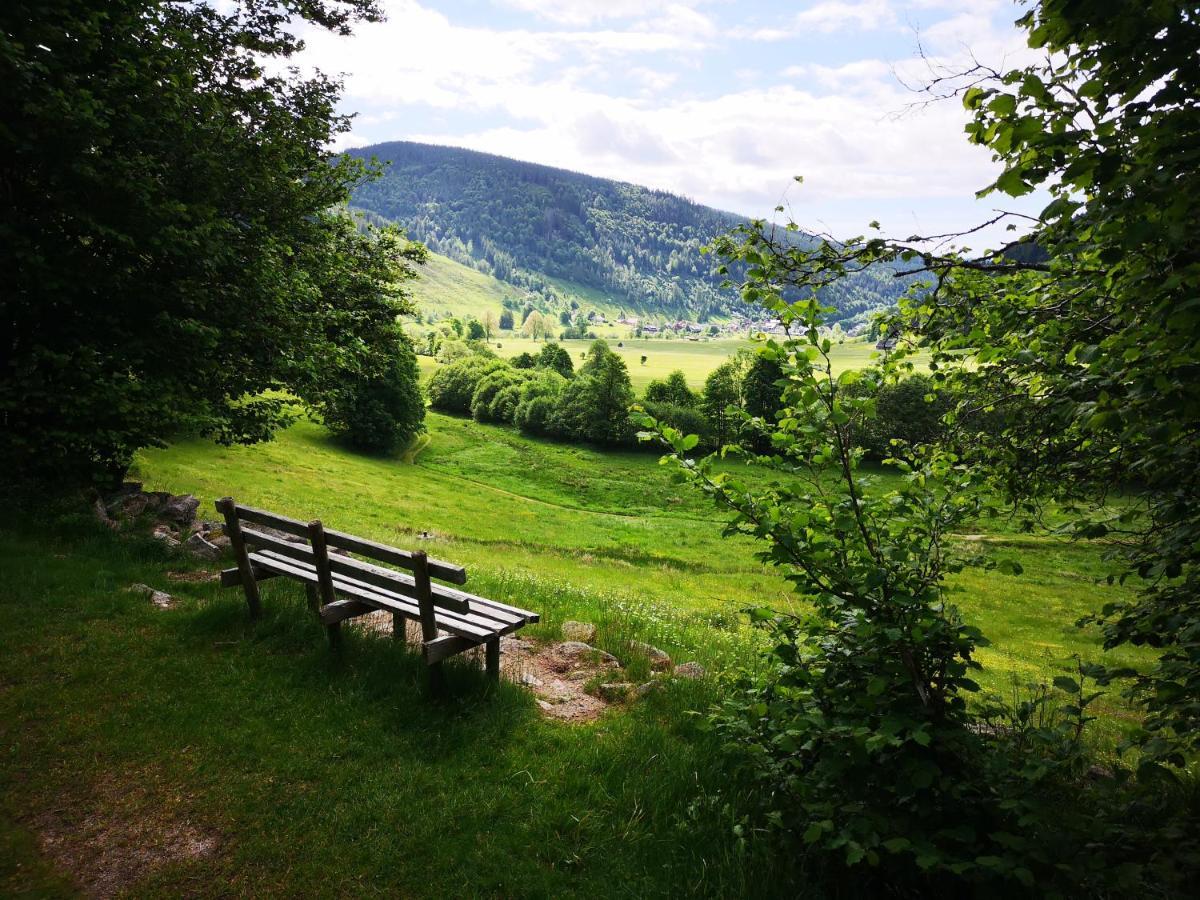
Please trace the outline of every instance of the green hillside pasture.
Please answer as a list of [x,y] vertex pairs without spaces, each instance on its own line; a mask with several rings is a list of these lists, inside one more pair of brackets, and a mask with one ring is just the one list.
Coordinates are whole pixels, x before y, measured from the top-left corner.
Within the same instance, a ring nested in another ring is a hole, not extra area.
[[504,297],[518,297],[521,293],[520,289],[443,256],[431,253],[426,264],[418,268],[418,278],[410,284],[413,296],[419,310],[426,317],[438,317],[480,318],[488,308],[499,318]]
[[[413,547],[467,565],[474,590],[545,612],[547,634],[565,618],[583,618],[604,623],[615,651],[628,633],[637,633],[680,657],[718,665],[746,657],[740,610],[751,605],[796,608],[784,578],[755,560],[749,539],[720,537],[721,516],[695,492],[673,481],[654,453],[603,451],[527,439],[514,430],[430,413],[430,442],[413,464],[349,454],[332,444],[321,426],[301,422],[268,445],[222,448],[198,441],[142,454],[138,471],[151,488],[196,492],[211,515],[211,500],[226,494],[300,518],[319,517],[330,526]],[[1103,655],[1096,634],[1075,628],[1074,621],[1106,601],[1129,596],[1129,589],[1103,584],[1099,547],[981,528],[967,537],[1000,557],[1020,559],[1026,571],[1021,577],[971,569],[950,579],[952,597],[968,620],[980,626],[993,643],[979,652],[987,669],[981,681],[991,689],[1007,691],[1013,678],[1027,681],[1051,676],[1070,655],[1134,665],[1144,658],[1127,651]],[[1117,701],[1107,704],[1109,738],[1127,714]],[[746,468],[745,477],[762,480],[766,474]]]
[[[349,630],[341,653],[330,652],[298,586],[280,579],[263,584],[264,617],[250,624],[240,592],[186,576],[201,565],[152,541],[118,537],[83,516],[75,525],[14,524],[0,512],[0,569],[8,576],[0,610],[6,642],[0,665],[0,894],[58,897],[122,887],[140,896],[292,896],[320,891],[331,896],[510,897],[794,896],[802,883],[820,897],[821,874],[804,870],[804,854],[764,856],[766,844],[732,837],[744,790],[692,715],[718,698],[719,681],[675,681],[590,725],[570,726],[542,719],[530,693],[505,683],[494,694],[467,660],[450,661],[451,699],[438,705],[424,695],[421,659],[386,637]],[[227,448],[195,440],[141,454],[137,471],[150,488],[195,492],[212,517],[211,499],[225,495],[465,563],[475,591],[539,610],[545,621],[526,632],[553,637],[567,617],[598,623],[598,645],[622,655],[636,679],[647,673],[627,642],[637,636],[721,672],[754,665],[758,657],[737,610],[747,605],[793,606],[785,581],[752,559],[749,541],[719,537],[719,516],[648,454],[607,452],[527,440],[512,430],[431,414],[429,442],[413,463],[347,454],[317,425],[302,421],[267,445]],[[970,571],[952,580],[952,596],[994,642],[980,653],[990,689],[1052,675],[1069,654],[1101,658],[1096,636],[1073,628],[1076,617],[1129,591],[1101,584],[1098,548],[1010,534],[1001,527],[962,537],[1025,564],[1024,577]],[[1107,699],[1098,722],[1100,747],[1111,747],[1132,713]],[[164,612],[124,588],[138,581],[173,593],[179,606]],[[1122,651],[1110,662],[1140,664],[1146,657]],[[73,886],[65,877],[73,866],[84,878]]]

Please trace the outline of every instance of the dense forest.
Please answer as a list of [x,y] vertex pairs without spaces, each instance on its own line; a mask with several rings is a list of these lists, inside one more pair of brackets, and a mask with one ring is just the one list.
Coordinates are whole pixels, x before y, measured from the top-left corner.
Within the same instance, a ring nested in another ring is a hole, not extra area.
[[[603,293],[632,310],[676,315],[701,322],[744,309],[735,292],[721,289],[721,278],[712,274],[713,262],[699,251],[719,235],[746,221],[743,217],[707,207],[670,193],[468,150],[408,142],[390,142],[351,151],[351,155],[366,159],[374,157],[387,165],[383,177],[357,187],[352,204],[396,222],[431,249],[550,300],[556,289],[544,276],[566,280]],[[874,309],[893,304],[905,286],[882,265],[828,288],[822,298],[839,310],[838,321],[864,320]]]

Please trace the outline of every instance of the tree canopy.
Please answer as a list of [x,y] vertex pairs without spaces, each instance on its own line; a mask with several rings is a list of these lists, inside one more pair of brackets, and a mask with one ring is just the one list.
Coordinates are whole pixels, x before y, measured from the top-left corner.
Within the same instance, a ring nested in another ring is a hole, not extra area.
[[0,450],[6,471],[72,482],[120,478],[136,450],[182,433],[199,433],[232,443],[262,440],[288,418],[281,388],[317,403],[334,370],[354,379],[383,375],[396,344],[394,319],[409,308],[402,284],[422,252],[394,234],[361,230],[337,208],[371,171],[362,162],[334,155],[329,143],[349,125],[335,110],[339,84],[325,75],[274,74],[299,47],[299,23],[345,33],[356,20],[379,18],[375,0],[194,4],[67,0],[48,4],[17,1],[0,6],[0,184],[3,188],[0,235],[5,247],[0,298],[0,416],[4,421]]

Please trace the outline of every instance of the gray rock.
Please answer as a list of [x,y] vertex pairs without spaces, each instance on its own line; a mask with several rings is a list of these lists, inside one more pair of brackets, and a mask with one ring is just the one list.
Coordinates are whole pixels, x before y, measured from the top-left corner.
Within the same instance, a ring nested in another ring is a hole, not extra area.
[[671,658],[666,652],[647,643],[639,641],[630,641],[630,648],[636,653],[647,656],[651,669],[665,669],[671,666]]
[[564,621],[561,629],[563,638],[570,641],[577,641],[589,643],[595,639],[597,631],[596,626],[590,623],[572,620]]
[[636,687],[635,692],[638,697],[643,697],[654,691],[659,686],[660,682],[650,681],[639,685]]
[[597,685],[597,693],[604,699],[610,701],[620,700],[628,696],[634,689],[634,684],[627,682],[610,682]]
[[158,514],[160,519],[171,522],[183,527],[189,526],[193,521],[199,506],[199,500],[191,494],[179,496],[171,496],[162,506]]
[[163,543],[170,548],[175,548],[180,546],[180,542],[170,527],[164,524],[158,524],[152,533],[152,536]]
[[543,681],[530,673],[524,673],[521,678],[521,683],[534,687],[543,685]]
[[119,529],[119,523],[111,518],[105,506],[101,500],[97,499],[94,504],[93,509],[95,516],[99,522],[110,529],[115,530]]
[[707,674],[705,668],[697,662],[692,661],[683,663],[675,667],[674,672],[676,676],[689,679],[696,679],[704,677]]
[[137,518],[145,512],[149,505],[149,500],[146,494],[138,493],[124,495],[108,503],[107,512],[112,517]]
[[138,494],[143,492],[143,482],[127,481],[121,484],[113,493],[114,498],[125,496],[132,494]]
[[193,533],[182,545],[184,549],[201,558],[214,561],[220,558],[221,554],[221,549],[208,541],[198,533]]
[[173,596],[165,592],[157,590],[143,583],[136,583],[131,585],[126,589],[130,592],[147,597],[158,609],[171,609],[176,605],[176,601]]

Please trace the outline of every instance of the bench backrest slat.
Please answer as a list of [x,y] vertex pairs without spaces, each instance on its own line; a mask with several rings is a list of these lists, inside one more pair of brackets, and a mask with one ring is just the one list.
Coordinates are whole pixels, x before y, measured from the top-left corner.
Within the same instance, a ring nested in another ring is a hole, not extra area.
[[275,528],[302,538],[307,541],[309,537],[308,523],[252,507],[235,504],[237,516],[243,520]]
[[[413,553],[332,529],[325,529],[326,545],[414,571]],[[308,540],[310,524],[257,508],[235,504],[238,518],[277,529]],[[429,577],[455,584],[465,584],[468,579],[464,567],[439,560],[427,559]]]
[[[413,553],[342,532],[330,529],[325,532],[329,545],[383,562],[401,566],[411,571],[415,569]],[[430,577],[456,584],[463,584],[467,581],[465,569],[460,566],[434,559],[426,559]]]
[[[415,598],[416,592],[413,577],[389,569],[330,553],[328,560],[331,572],[349,576],[365,583],[399,592]],[[263,549],[267,549],[286,557],[315,566],[316,562],[314,551],[309,545],[290,542],[249,528],[243,528],[242,533],[247,544]],[[435,605],[460,613],[467,613],[471,610],[468,596],[452,588],[431,584],[432,601]]]

